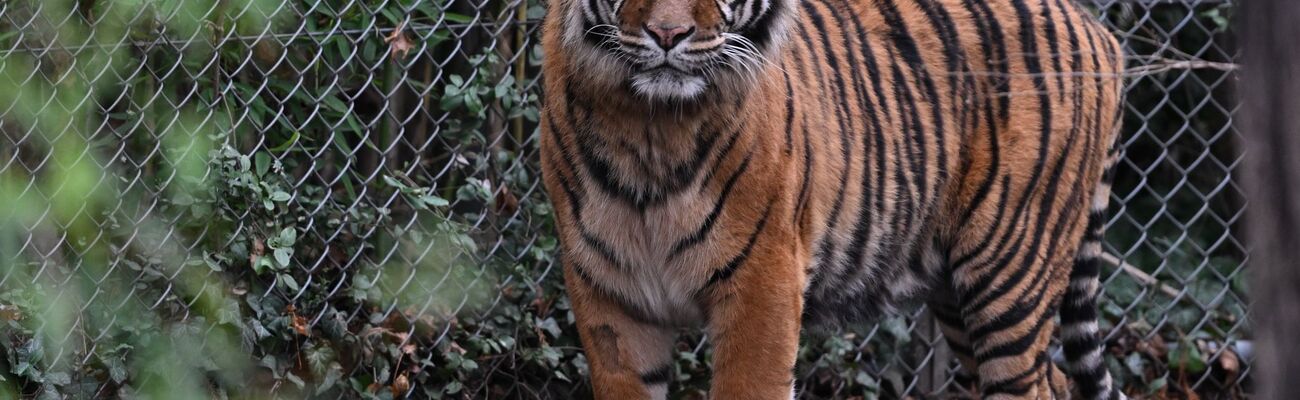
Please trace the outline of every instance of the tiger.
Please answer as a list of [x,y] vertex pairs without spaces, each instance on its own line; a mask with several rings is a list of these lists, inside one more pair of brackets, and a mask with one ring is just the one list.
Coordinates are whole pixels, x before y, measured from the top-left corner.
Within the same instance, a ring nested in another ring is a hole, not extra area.
[[[1124,51],[1116,39],[1080,5],[1068,0],[551,0],[542,23],[542,107],[539,138],[543,183],[553,205],[564,283],[589,369],[592,395],[599,399],[665,399],[673,376],[674,342],[683,329],[702,329],[713,347],[709,399],[777,399],[798,397],[795,367],[802,332],[863,322],[910,306],[927,306],[980,396],[991,399],[1125,399],[1107,370],[1097,312],[1102,241],[1111,177],[1119,156]],[[1048,351],[1057,329],[1066,362],[1059,368]]]

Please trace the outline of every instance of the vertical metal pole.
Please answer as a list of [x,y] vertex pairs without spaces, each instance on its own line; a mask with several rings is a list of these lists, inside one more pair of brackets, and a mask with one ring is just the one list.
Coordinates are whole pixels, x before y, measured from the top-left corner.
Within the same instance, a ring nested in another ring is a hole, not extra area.
[[1293,0],[1250,0],[1242,2],[1239,26],[1241,30],[1240,42],[1244,50],[1241,92],[1243,99],[1242,134],[1244,138],[1245,172],[1241,177],[1249,200],[1247,229],[1252,249],[1251,260],[1255,295],[1253,317],[1259,336],[1261,349],[1257,361],[1259,399],[1300,399],[1300,341],[1300,268],[1295,261],[1295,250],[1300,247],[1300,117],[1296,113],[1300,108],[1300,22],[1300,4]]

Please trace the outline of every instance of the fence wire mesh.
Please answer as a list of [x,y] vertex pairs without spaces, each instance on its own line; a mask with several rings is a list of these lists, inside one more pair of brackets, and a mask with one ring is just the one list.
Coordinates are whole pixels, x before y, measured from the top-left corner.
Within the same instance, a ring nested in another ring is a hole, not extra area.
[[[587,396],[586,370],[559,275],[550,209],[538,179],[539,22],[545,5],[532,0],[11,0],[0,3],[0,219],[0,398],[196,397],[453,398],[566,398]],[[1247,251],[1237,227],[1245,203],[1233,175],[1242,157],[1231,121],[1237,109],[1230,0],[1085,0],[1130,50],[1123,161],[1112,193],[1102,314],[1108,336],[1107,362],[1127,391],[1138,397],[1238,397],[1248,394],[1251,354],[1243,272]],[[974,397],[925,310],[920,309],[871,325],[808,337],[800,354],[800,392],[807,398]],[[689,331],[679,343],[672,391],[686,399],[707,390],[708,341]]]

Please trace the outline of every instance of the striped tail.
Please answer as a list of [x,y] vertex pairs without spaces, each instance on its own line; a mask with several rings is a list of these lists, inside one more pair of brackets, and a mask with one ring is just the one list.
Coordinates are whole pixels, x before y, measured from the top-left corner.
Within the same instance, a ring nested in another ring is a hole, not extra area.
[[1100,286],[1100,264],[1103,251],[1102,245],[1105,217],[1115,167],[1119,157],[1118,145],[1113,145],[1108,152],[1104,173],[1094,195],[1085,234],[1070,277],[1069,287],[1065,292],[1060,313],[1063,350],[1066,358],[1067,370],[1075,382],[1083,398],[1092,400],[1107,399],[1126,399],[1125,395],[1115,386],[1102,357],[1104,345],[1099,331],[1097,297]]

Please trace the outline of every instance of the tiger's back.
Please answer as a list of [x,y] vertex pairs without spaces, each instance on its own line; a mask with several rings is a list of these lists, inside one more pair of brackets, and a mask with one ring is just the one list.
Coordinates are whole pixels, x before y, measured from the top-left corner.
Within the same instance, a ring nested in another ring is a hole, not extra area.
[[[786,385],[801,325],[859,321],[912,299],[929,303],[942,325],[949,343],[991,398],[1067,395],[1064,378],[1045,353],[1059,309],[1065,350],[1080,393],[1089,398],[1117,396],[1101,363],[1095,309],[1101,224],[1109,190],[1103,173],[1114,159],[1123,63],[1119,46],[1091,17],[1066,0],[814,0],[799,2],[788,0],[572,0],[551,7],[546,26],[546,107],[542,143],[546,185],[555,200],[568,282],[599,398],[663,393],[674,326],[703,323],[717,343],[713,396],[717,398],[765,398]],[[693,52],[710,51],[715,40],[725,62],[700,66],[700,78],[618,63],[662,47],[662,62],[689,74]],[[634,28],[646,26],[644,36],[663,38],[657,16],[687,15],[694,24],[684,44],[636,42]]]

